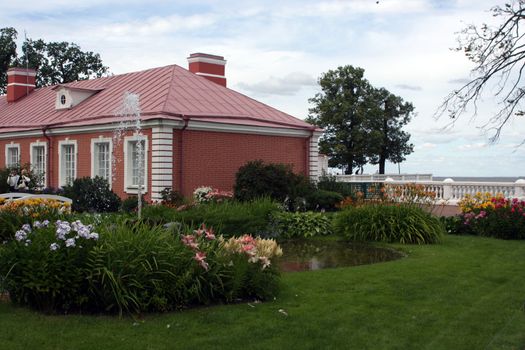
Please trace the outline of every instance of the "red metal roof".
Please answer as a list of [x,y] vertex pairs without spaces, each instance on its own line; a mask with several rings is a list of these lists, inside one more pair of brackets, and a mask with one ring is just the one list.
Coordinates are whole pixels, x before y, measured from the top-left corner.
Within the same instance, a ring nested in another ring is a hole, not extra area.
[[7,103],[6,96],[0,96],[0,132],[34,129],[45,127],[60,126],[92,125],[118,121],[118,112],[121,107],[124,93],[129,92],[140,94],[140,104],[143,119],[147,119],[161,115],[166,118],[181,120],[183,116],[198,120],[253,126],[271,126],[283,128],[312,129],[312,125],[230,89],[220,86],[177,65],[163,67],[125,74],[64,84],[60,86],[86,90],[99,91],[71,109],[56,110],[55,105],[57,85],[36,89],[27,96],[15,102]]

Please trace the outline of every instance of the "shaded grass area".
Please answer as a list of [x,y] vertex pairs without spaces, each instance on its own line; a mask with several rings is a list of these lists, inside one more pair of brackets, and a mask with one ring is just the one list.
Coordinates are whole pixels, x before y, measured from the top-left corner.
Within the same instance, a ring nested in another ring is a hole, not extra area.
[[525,313],[523,307],[525,299],[525,242],[465,236],[447,236],[440,245],[416,246],[390,245],[408,252],[408,257],[401,260],[372,265],[287,274],[283,275],[283,291],[275,301],[261,304],[249,303],[201,308],[163,315],[147,315],[143,321],[105,316],[46,316],[0,302],[0,345],[6,349],[159,349],[228,348],[241,349],[349,349],[523,349],[525,342]]

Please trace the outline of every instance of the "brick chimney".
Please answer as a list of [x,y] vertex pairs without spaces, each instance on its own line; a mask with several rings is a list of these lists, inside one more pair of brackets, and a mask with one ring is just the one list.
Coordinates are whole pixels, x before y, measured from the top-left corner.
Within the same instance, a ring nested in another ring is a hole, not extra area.
[[219,56],[201,53],[193,53],[188,57],[189,71],[198,75],[202,76],[207,79],[222,86],[226,87],[225,67],[226,61],[223,56]]
[[8,79],[7,90],[7,102],[14,102],[27,95],[35,89],[35,82],[36,72],[34,69],[16,68],[10,68],[7,72]]

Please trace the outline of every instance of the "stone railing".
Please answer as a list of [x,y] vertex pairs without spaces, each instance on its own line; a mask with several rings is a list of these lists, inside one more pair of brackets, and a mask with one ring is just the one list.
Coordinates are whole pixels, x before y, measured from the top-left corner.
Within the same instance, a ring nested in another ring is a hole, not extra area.
[[403,185],[409,183],[414,183],[424,186],[426,191],[430,191],[436,193],[436,198],[443,203],[455,205],[468,194],[472,196],[479,192],[484,193],[490,193],[493,195],[502,194],[506,197],[511,198],[516,198],[525,199],[525,179],[519,179],[514,183],[492,182],[455,182],[451,179],[447,179],[443,181],[398,181],[388,178],[383,181],[374,181],[394,185]]
[[382,182],[390,178],[391,179],[397,181],[404,181],[408,182],[421,181],[432,181],[433,179],[432,174],[364,174],[360,175],[335,175],[336,181],[341,182]]

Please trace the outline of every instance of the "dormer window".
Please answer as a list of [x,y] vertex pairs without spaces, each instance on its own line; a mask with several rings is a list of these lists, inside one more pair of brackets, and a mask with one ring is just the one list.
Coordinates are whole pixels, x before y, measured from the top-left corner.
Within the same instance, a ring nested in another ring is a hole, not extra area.
[[102,90],[102,88],[94,89],[87,89],[83,88],[73,87],[62,85],[58,85],[53,89],[57,91],[56,92],[55,108],[58,110],[65,109],[69,109],[74,107],[80,103],[91,97]]

